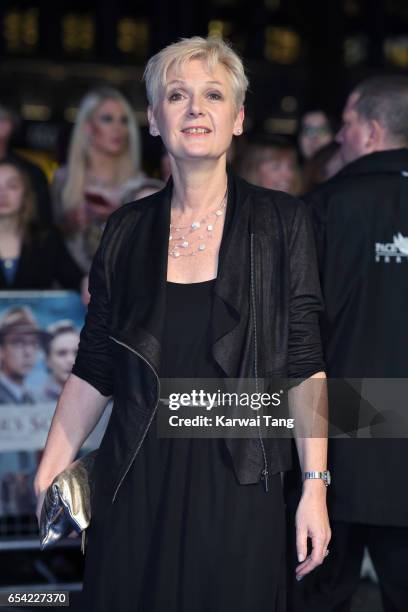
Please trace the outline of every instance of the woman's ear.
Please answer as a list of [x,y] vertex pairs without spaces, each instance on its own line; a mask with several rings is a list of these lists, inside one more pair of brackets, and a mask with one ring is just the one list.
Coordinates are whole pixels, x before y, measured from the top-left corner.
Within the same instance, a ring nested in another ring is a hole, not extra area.
[[149,131],[152,136],[157,136],[159,135],[159,131],[157,127],[156,121],[154,117],[154,114],[150,106],[149,106],[147,110],[148,121],[149,125]]
[[234,123],[233,133],[236,137],[237,136],[241,135],[243,131],[243,124],[245,116],[245,110],[243,106],[242,106],[239,111]]

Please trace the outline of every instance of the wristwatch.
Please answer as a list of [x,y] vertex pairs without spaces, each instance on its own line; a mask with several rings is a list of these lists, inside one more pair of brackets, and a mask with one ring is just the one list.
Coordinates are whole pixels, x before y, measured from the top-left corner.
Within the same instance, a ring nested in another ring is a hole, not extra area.
[[303,480],[310,479],[321,479],[323,480],[326,487],[330,485],[331,481],[331,476],[329,471],[307,471],[309,472],[304,472]]

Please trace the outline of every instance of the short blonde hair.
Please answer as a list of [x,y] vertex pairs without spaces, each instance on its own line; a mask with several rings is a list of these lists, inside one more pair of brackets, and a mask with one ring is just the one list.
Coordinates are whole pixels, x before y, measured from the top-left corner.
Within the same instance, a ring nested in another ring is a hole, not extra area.
[[204,60],[210,73],[218,63],[222,64],[228,72],[231,80],[236,109],[239,110],[244,103],[249,83],[242,61],[229,44],[218,38],[214,37],[203,38],[198,36],[188,38],[181,38],[178,42],[170,44],[149,59],[142,78],[146,81],[147,98],[150,106],[154,109],[159,99],[161,88],[165,87],[167,80],[167,74],[170,67],[174,67],[178,73],[187,62],[196,59]]

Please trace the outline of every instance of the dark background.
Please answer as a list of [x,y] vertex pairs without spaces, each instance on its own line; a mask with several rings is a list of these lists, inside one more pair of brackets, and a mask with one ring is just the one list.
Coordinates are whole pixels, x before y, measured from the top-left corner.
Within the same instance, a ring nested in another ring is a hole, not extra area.
[[51,2],[2,0],[0,7],[0,101],[12,105],[24,118],[17,145],[52,152],[60,163],[64,160],[67,139],[79,100],[91,86],[108,83],[119,88],[129,97],[143,131],[145,165],[150,166],[158,145],[146,138],[145,95],[141,78],[146,60],[161,47],[183,36],[217,34],[229,40],[243,57],[251,83],[247,103],[247,129],[292,136],[296,131],[298,118],[305,109],[320,106],[338,120],[348,90],[362,77],[378,72],[398,72],[408,70],[408,2],[404,0],[199,0],[55,0]]

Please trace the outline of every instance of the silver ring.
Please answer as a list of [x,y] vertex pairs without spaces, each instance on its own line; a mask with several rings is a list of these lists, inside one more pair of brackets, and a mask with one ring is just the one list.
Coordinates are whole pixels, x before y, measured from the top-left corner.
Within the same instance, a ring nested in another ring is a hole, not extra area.
[[325,558],[328,556],[330,551],[328,550],[330,549],[327,549],[324,555]]

